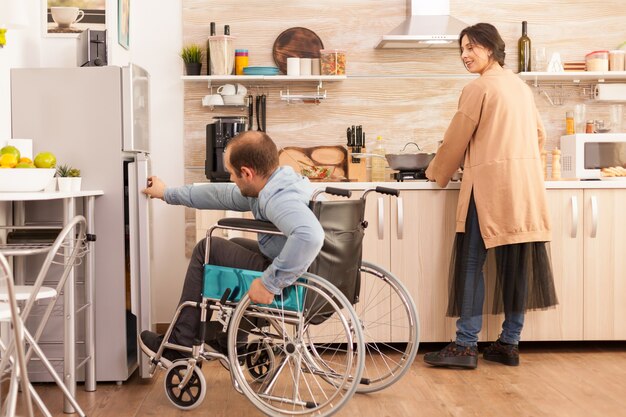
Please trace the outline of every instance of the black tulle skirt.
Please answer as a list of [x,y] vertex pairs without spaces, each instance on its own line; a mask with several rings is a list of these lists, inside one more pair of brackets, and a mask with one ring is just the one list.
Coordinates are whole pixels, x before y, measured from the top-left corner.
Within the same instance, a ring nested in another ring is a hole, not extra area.
[[[486,259],[485,276],[490,277],[481,284],[485,286],[485,300],[494,300],[488,311],[493,314],[525,312],[529,310],[545,309],[558,304],[554,283],[548,244],[544,242],[527,242],[518,244],[504,245],[487,250]],[[475,296],[477,288],[483,277],[479,268],[469,268],[466,261],[469,253],[469,237],[470,228],[468,227],[465,233],[456,233],[450,268],[450,276],[449,301],[447,315],[451,317],[459,317],[462,311],[466,314],[477,315],[483,314],[483,300]],[[473,278],[473,284],[467,285],[467,280]],[[475,214],[475,207],[473,212],[469,210],[468,217]],[[492,291],[493,297],[487,296]],[[472,290],[472,294],[465,293]]]

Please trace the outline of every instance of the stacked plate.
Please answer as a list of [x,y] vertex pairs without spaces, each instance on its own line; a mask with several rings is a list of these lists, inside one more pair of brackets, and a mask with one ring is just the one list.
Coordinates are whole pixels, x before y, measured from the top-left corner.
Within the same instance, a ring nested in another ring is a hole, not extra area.
[[267,76],[278,75],[279,73],[279,68],[270,66],[266,67],[256,66],[258,67],[245,67],[243,70],[244,75],[263,75]]

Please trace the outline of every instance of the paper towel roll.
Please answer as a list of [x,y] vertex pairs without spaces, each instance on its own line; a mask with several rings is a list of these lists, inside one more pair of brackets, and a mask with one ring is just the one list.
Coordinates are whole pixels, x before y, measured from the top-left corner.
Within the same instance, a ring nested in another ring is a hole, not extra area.
[[594,88],[594,99],[598,101],[626,101],[626,84],[597,84]]

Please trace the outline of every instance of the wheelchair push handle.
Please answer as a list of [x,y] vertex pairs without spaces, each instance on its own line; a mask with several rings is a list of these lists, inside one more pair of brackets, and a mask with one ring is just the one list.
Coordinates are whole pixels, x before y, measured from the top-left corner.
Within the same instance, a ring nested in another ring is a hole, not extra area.
[[324,191],[325,193],[330,194],[337,196],[345,197],[350,198],[352,194],[351,190],[332,187],[326,187]]
[[400,191],[397,189],[390,188],[379,186],[378,186],[374,189],[377,193],[389,195],[397,197],[400,195]]

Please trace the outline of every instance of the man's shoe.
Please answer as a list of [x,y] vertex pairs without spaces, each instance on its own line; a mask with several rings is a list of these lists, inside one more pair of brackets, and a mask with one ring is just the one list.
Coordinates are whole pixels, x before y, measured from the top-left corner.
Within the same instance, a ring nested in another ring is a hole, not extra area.
[[[152,358],[156,357],[156,355],[163,341],[164,335],[160,335],[154,332],[146,330],[141,333],[139,341],[141,349],[144,353]],[[168,367],[176,360],[188,358],[183,352],[170,349],[165,349],[162,354],[161,360],[166,367]]]
[[436,366],[458,367],[465,368],[469,368],[473,369],[477,367],[477,346],[471,346],[467,347],[458,345],[454,342],[452,342],[440,351],[425,354],[424,361],[428,364]]
[[483,353],[483,357],[485,360],[497,362],[510,366],[519,366],[519,349],[518,345],[507,344],[503,343],[498,339],[497,341],[493,343],[485,349]]

